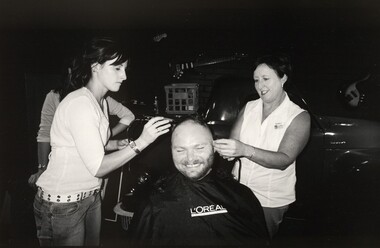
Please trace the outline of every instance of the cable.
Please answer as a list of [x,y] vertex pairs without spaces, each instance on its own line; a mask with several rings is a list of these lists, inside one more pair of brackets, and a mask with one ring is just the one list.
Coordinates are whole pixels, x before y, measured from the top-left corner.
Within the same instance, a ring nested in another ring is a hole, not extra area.
[[236,160],[238,163],[238,176],[237,180],[240,184],[241,174],[241,161],[238,157]]

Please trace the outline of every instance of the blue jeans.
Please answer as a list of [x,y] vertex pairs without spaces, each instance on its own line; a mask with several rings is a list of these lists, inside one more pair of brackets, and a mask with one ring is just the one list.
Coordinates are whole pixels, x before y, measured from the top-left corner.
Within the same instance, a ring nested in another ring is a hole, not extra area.
[[99,240],[101,224],[101,204],[100,193],[89,197],[77,202],[65,203],[56,203],[46,201],[37,196],[35,197],[34,204],[34,212],[38,238],[41,246],[99,246]]

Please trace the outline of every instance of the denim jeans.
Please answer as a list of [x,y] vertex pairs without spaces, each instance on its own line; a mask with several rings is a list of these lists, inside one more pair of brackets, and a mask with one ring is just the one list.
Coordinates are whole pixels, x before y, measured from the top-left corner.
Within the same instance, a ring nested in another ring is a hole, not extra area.
[[37,196],[35,197],[34,204],[34,212],[38,238],[41,246],[98,246],[101,226],[101,204],[100,193],[89,197],[77,202],[65,203],[56,203],[46,201]]

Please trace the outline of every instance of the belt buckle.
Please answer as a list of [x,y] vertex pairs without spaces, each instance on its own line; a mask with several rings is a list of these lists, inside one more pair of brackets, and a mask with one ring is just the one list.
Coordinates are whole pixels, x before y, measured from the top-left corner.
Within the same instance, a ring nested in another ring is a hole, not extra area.
[[[57,202],[69,202],[74,199],[71,198],[72,195],[66,196],[68,195],[63,196],[57,195],[52,196],[48,195],[46,198],[45,193],[42,188],[38,187],[37,194],[38,197],[47,201],[52,202],[56,202],[50,199],[55,197],[59,199],[58,200]],[[76,201],[80,201],[89,197],[92,195],[94,195],[99,192],[99,189],[94,189],[96,190],[84,191],[83,191],[77,194],[77,197]]]

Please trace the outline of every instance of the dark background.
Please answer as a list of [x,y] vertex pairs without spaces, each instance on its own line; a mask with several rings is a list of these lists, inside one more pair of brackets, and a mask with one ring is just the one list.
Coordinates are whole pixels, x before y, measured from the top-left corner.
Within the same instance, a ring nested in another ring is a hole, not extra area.
[[[48,83],[42,81],[60,74],[64,59],[79,48],[84,40],[94,35],[113,35],[121,39],[129,49],[131,57],[131,66],[128,72],[128,80],[114,97],[126,104],[133,98],[151,105],[155,95],[159,96],[162,104],[163,86],[173,82],[167,63],[193,61],[200,53],[210,58],[223,56],[241,52],[249,54],[250,60],[265,53],[285,52],[290,55],[294,64],[295,77],[317,113],[334,114],[338,111],[343,115],[352,115],[329,99],[335,98],[337,89],[342,85],[356,80],[374,67],[380,57],[380,3],[373,1],[334,0],[310,1],[230,1],[220,0],[204,1],[188,0],[184,1],[132,0],[58,0],[26,1],[0,0],[0,102],[1,124],[0,128],[1,152],[1,191],[8,190],[12,198],[12,213],[9,217],[11,235],[21,238],[30,235],[27,230],[34,230],[25,225],[31,189],[24,186],[36,162],[36,147],[34,143],[38,126],[38,116]],[[249,61],[238,72],[240,76],[250,78]],[[169,36],[158,43],[152,42],[152,37],[164,32]]]

